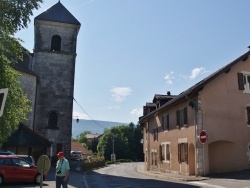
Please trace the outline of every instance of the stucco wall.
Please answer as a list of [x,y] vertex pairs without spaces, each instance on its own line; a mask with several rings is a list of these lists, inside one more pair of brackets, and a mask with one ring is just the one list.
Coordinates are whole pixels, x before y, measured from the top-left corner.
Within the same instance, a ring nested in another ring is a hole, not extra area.
[[[203,127],[208,133],[209,137],[206,149],[206,168],[208,173],[212,173],[230,171],[240,170],[249,168],[249,163],[247,153],[247,148],[250,141],[250,129],[247,125],[246,112],[246,107],[250,100],[250,94],[246,94],[238,89],[238,84],[237,73],[243,71],[250,71],[250,61],[249,60],[245,62],[240,62],[234,66],[232,68],[228,73],[224,73],[214,80],[207,84],[201,92],[201,107],[203,119]],[[223,143],[225,147],[220,147]],[[229,144],[225,144],[226,143],[231,143],[228,149]],[[224,162],[219,163],[216,160]],[[226,152],[224,148],[228,148]],[[212,163],[216,163],[216,166]],[[222,149],[215,149],[220,148]]]
[[[148,164],[145,166],[149,165],[149,169],[158,170],[166,172],[177,173],[190,174],[194,174],[195,156],[194,151],[195,153],[194,145],[195,147],[195,137],[194,114],[194,110],[188,106],[188,100],[182,104],[163,111],[156,116],[152,117],[148,122],[149,126],[148,140],[145,139],[145,134],[144,137],[144,151],[148,150]],[[188,143],[188,145],[192,147],[191,152],[193,152],[189,154],[188,162],[179,163],[178,158],[178,143]],[[187,127],[183,127],[179,129],[176,122],[176,111],[185,107],[187,107],[188,111],[188,123]],[[160,144],[167,141],[170,145],[170,152],[171,154],[170,161],[162,161],[160,157]],[[168,131],[163,131],[161,127],[161,117],[165,114],[169,114],[169,118],[170,128]],[[152,151],[157,152],[157,164],[155,168],[152,164],[152,154],[151,156]],[[153,131],[158,126],[158,140],[154,142]],[[144,134],[146,133],[144,128]],[[190,164],[192,165],[190,168]],[[150,146],[149,144],[150,141]]]

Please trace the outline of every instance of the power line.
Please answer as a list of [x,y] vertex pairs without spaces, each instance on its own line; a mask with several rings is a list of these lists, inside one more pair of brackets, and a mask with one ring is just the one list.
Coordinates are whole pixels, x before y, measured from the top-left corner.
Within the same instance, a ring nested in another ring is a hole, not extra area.
[[101,125],[88,114],[80,105],[73,96],[73,99],[81,109],[87,116],[99,126],[105,129],[107,127],[105,127]]

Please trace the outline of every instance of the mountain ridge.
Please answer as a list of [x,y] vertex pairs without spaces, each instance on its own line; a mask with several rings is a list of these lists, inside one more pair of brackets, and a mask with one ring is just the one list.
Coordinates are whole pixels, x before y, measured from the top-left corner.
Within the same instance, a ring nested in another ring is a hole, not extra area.
[[85,131],[89,131],[94,134],[103,134],[103,133],[105,129],[109,129],[112,127],[122,125],[128,125],[128,123],[117,122],[105,121],[97,120],[79,119],[79,122],[77,123],[76,119],[73,119],[72,122],[72,138],[75,138],[83,132]]

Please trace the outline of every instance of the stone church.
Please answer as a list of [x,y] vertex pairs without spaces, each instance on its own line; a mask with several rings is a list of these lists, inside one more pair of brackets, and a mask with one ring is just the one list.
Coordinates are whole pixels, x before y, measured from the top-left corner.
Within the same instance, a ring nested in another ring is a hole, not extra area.
[[[54,5],[39,15],[35,17],[34,24],[34,48],[32,54],[28,52],[24,53],[24,60],[15,65],[15,69],[21,73],[21,81],[24,93],[26,93],[32,104],[32,111],[29,115],[27,122],[22,123],[40,137],[42,137],[50,142],[50,147],[46,147],[42,152],[50,156],[55,156],[58,151],[64,151],[66,157],[70,155],[71,148],[72,126],[72,115],[73,107],[74,87],[75,67],[76,55],[77,37],[81,24],[59,1]],[[29,153],[32,153],[32,148],[29,148]]]

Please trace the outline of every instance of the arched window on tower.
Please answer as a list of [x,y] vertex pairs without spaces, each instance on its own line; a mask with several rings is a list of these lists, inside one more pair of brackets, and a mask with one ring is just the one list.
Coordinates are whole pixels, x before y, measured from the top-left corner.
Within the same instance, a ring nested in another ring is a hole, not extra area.
[[61,51],[61,37],[58,35],[54,35],[51,40],[51,51]]
[[58,122],[58,113],[55,111],[51,111],[50,113],[49,111],[48,118],[48,127],[54,129],[58,128],[57,124]]

